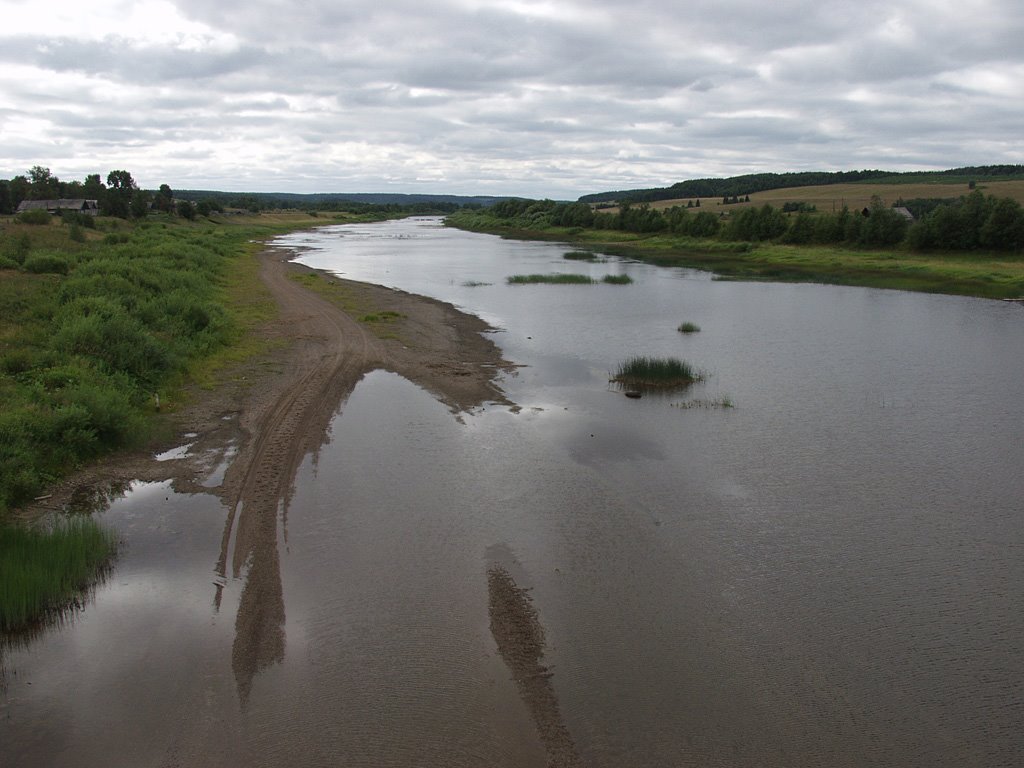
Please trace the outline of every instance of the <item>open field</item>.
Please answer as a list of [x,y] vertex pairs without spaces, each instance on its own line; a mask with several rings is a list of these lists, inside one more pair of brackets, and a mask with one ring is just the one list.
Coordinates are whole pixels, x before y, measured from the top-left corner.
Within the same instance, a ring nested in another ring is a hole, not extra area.
[[[805,203],[816,206],[819,212],[839,211],[845,205],[851,209],[859,209],[869,206],[873,195],[879,196],[885,205],[892,205],[900,198],[906,200],[918,198],[958,198],[971,192],[966,183],[875,183],[825,185],[776,189],[751,194],[749,203],[722,204],[721,198],[700,198],[701,210],[726,213],[750,206],[760,206],[768,204],[780,209],[785,203]],[[987,196],[1010,197],[1024,204],[1024,180],[981,182],[975,187]],[[697,198],[681,198],[683,199],[656,201],[649,204],[652,209],[661,210],[679,205],[686,206],[688,202],[696,203]],[[615,213],[618,208],[601,208],[602,212]]]

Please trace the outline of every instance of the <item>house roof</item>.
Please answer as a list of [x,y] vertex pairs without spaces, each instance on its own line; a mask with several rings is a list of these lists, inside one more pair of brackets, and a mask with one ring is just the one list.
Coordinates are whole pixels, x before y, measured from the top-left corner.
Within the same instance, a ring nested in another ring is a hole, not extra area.
[[21,202],[17,208],[17,212],[21,212],[31,210],[44,210],[53,211],[65,209],[72,210],[94,210],[98,208],[98,200],[82,199],[74,199],[34,200],[26,200]]

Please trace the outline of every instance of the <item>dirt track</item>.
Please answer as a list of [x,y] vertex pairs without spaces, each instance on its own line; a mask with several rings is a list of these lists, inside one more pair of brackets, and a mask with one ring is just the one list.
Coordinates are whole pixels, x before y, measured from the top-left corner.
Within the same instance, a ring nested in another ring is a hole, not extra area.
[[220,489],[229,504],[218,569],[224,579],[230,562],[231,574],[237,578],[245,564],[250,565],[237,616],[232,663],[241,700],[246,700],[253,676],[261,669],[284,658],[284,608],[277,549],[278,515],[286,515],[295,474],[304,457],[324,442],[331,419],[365,373],[380,368],[393,371],[428,390],[457,413],[491,402],[508,403],[493,379],[506,364],[495,344],[480,334],[491,329],[483,322],[439,301],[371,285],[331,279],[327,290],[343,291],[347,300],[398,316],[387,327],[388,338],[383,338],[324,298],[299,284],[291,275],[302,268],[288,263],[290,252],[271,248],[261,254],[261,277],[280,306],[279,326],[291,341],[281,376],[253,387],[240,423],[243,440]]

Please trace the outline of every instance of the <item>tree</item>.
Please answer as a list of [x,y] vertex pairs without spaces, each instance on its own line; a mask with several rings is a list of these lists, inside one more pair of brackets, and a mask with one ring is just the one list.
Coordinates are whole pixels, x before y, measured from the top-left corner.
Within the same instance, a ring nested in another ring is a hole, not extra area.
[[149,192],[137,189],[133,191],[130,204],[130,212],[133,218],[142,219],[148,214],[151,203]]
[[192,220],[195,218],[196,212],[192,202],[187,200],[179,200],[176,205],[176,211],[179,216],[188,220]]
[[907,227],[907,220],[893,209],[885,206],[881,199],[877,196],[873,196],[868,216],[860,226],[859,235],[859,242],[866,245],[877,246],[888,246],[895,245],[902,241],[906,233]]
[[137,187],[130,173],[124,170],[116,170],[110,172],[107,177],[107,188],[101,200],[101,210],[103,214],[123,218],[128,218],[131,211],[132,198]]
[[82,192],[86,199],[101,200],[106,189],[99,174],[91,174],[87,176],[83,185]]
[[11,204],[10,186],[8,181],[4,180],[0,180],[0,215],[7,215],[13,213],[14,209]]
[[16,175],[9,181],[9,190],[12,209],[15,211],[22,201],[28,198],[30,183],[27,177],[23,175]]
[[980,234],[980,242],[982,246],[1002,250],[1019,250],[1024,248],[1024,213],[1020,204],[1011,198],[1002,198],[992,202],[991,211],[981,229]]
[[37,165],[31,168],[29,172],[30,186],[28,193],[28,199],[37,200],[56,199],[60,197],[60,191],[61,187],[59,179],[51,174],[50,169]]
[[173,192],[168,184],[161,184],[158,191],[153,199],[153,209],[165,212],[169,212],[174,208],[173,196]]

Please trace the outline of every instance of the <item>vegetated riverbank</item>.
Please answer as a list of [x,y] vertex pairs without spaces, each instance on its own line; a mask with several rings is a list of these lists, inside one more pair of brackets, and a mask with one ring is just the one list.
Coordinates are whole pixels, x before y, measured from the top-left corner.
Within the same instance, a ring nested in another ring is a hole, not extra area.
[[[319,367],[322,350],[297,362],[292,357],[311,295],[290,279],[283,282],[303,295],[291,297],[290,315],[282,322],[281,278],[269,285],[262,239],[291,230],[325,224],[323,215],[281,214],[190,223],[168,217],[135,224],[111,219],[85,231],[63,226],[56,220],[33,226],[11,218],[2,222],[0,252],[7,260],[0,272],[0,390],[5,406],[0,421],[0,525],[11,526],[38,518],[43,512],[102,505],[111,484],[122,488],[133,479],[174,479],[193,484],[196,466],[156,467],[152,455],[184,432],[197,433],[199,442],[227,429],[224,413],[238,413],[253,397],[270,398],[293,374]],[[19,536],[1,538],[4,562],[12,563],[17,549],[20,573],[40,569],[56,588],[29,595],[32,585],[0,600],[0,623],[6,630],[32,621],[44,610],[60,606],[87,578],[79,571],[68,579],[57,576],[69,552],[88,546],[87,570],[95,572],[112,550],[93,525],[64,526],[58,513],[53,531],[42,527],[27,546]],[[381,297],[359,294],[368,314],[381,308]],[[454,408],[477,399],[454,391],[448,400]],[[35,584],[21,576],[9,574],[11,583]],[[339,216],[325,223],[354,220]]]
[[788,245],[765,242],[735,242],[660,233],[644,233],[564,227],[527,228],[505,225],[498,219],[477,211],[460,211],[445,218],[447,225],[471,231],[500,235],[507,238],[564,242],[661,266],[697,268],[710,271],[725,279],[815,282],[994,298],[1018,298],[1024,296],[1024,254],[1010,252],[939,252],[917,253],[901,248],[873,249],[849,246]]

